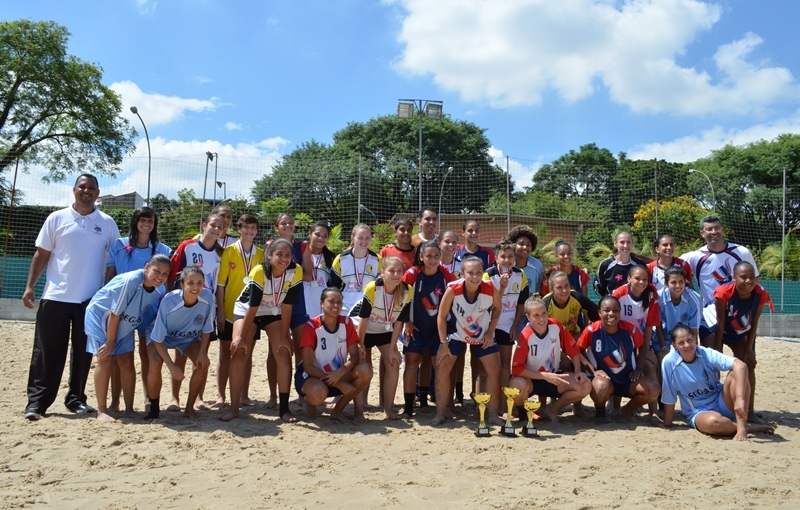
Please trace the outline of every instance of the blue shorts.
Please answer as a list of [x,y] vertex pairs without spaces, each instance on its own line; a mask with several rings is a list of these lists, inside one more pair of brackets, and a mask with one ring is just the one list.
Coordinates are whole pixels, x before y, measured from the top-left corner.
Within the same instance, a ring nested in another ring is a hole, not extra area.
[[613,396],[623,397],[627,398],[631,398],[631,394],[630,389],[634,381],[629,381],[625,383],[620,384],[614,383],[612,380],[612,383],[614,386]]
[[[111,356],[119,356],[135,351],[135,345],[134,332],[131,332],[123,338],[117,338],[115,342],[115,349]],[[106,340],[105,338],[101,339],[95,338],[91,336],[87,336],[86,349],[87,353],[96,354],[100,347],[105,344]]]
[[[302,326],[309,321],[309,316],[305,313],[305,309],[300,313],[293,313],[291,317],[290,325],[290,329],[293,330],[298,327]],[[294,312],[294,306],[293,309]]]
[[698,333],[700,338],[697,340],[701,340],[709,336],[715,336],[716,326],[708,327],[701,323],[698,329]]
[[438,333],[431,335],[424,335],[418,330],[411,339],[410,337],[408,344],[404,346],[403,351],[404,354],[411,353],[423,354],[424,350],[428,349],[431,356],[434,356],[438,351],[440,343]]
[[688,422],[692,428],[696,428],[696,420],[699,415],[704,412],[716,412],[725,417],[726,417],[735,423],[736,419],[735,413],[729,409],[725,403],[722,389],[721,387],[718,393],[716,401],[706,408],[696,410],[690,415],[685,415]]
[[481,358],[487,355],[500,352],[497,343],[495,342],[489,348],[484,348],[480,345],[470,345],[470,351],[471,355]]
[[[304,371],[302,361],[296,368],[294,378],[295,380],[295,387],[297,392],[300,397],[304,397],[305,396],[301,389],[310,376]],[[338,396],[342,395],[341,391],[338,388],[328,385],[328,397]]]
[[[174,349],[180,352],[182,356],[186,356],[185,351],[190,345],[196,342],[200,343],[200,337],[193,337],[195,338],[179,339],[166,339],[162,342],[164,346],[168,349]],[[148,339],[148,345],[156,340]]]

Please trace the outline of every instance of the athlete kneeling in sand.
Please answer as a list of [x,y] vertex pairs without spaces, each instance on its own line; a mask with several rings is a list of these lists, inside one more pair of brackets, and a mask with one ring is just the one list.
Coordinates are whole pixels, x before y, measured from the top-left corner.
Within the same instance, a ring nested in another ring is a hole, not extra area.
[[184,377],[183,370],[175,364],[170,357],[167,349],[175,349],[192,360],[193,366],[185,415],[190,418],[196,418],[196,413],[193,404],[205,382],[209,365],[207,350],[211,333],[214,329],[213,309],[215,302],[212,292],[204,287],[205,275],[199,265],[191,265],[184,268],[181,274],[181,289],[174,290],[165,296],[160,305],[153,329],[148,339],[148,351],[150,363],[148,377],[148,393],[150,400],[150,409],[144,420],[150,420],[159,418],[159,403],[162,384],[162,364],[166,363],[173,380],[182,381]]
[[[745,441],[748,433],[773,433],[774,426],[767,424],[747,424],[750,389],[747,363],[712,349],[699,346],[692,330],[689,326],[679,323],[671,332],[674,350],[667,354],[662,363],[663,381],[661,399],[664,405],[664,421],[657,423],[666,428],[671,427],[675,404],[680,397],[682,411],[690,426],[708,435],[723,436],[733,436],[735,440]],[[716,373],[721,370],[730,370],[723,385],[719,380]]]
[[[541,409],[538,414],[557,423],[558,412],[568,404],[577,404],[589,394],[592,388],[591,383],[581,370],[581,361],[580,350],[571,335],[558,320],[548,318],[548,311],[542,299],[538,297],[531,297],[525,301],[526,316],[529,322],[517,340],[512,363],[512,376],[508,386],[522,390],[515,400],[520,419],[525,419],[526,411],[521,406],[528,397],[534,394],[557,399]],[[559,373],[562,350],[569,357],[573,365],[574,373]]]
[[[316,414],[316,406],[322,404],[328,397],[341,395],[331,414],[332,420],[341,421],[344,407],[369,384],[373,375],[372,366],[368,363],[359,363],[359,338],[351,318],[340,315],[343,304],[342,294],[338,289],[329,287],[322,291],[321,300],[322,314],[309,320],[304,327],[300,343],[302,362],[298,365],[295,375],[295,385],[300,396],[305,398],[308,417],[313,418]],[[354,399],[354,419],[359,422],[364,420],[363,409],[361,399]]]

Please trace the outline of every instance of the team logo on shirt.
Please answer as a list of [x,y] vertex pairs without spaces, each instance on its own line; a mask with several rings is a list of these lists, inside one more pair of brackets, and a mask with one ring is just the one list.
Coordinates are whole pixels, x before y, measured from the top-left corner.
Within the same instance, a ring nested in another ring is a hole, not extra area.
[[372,268],[371,264],[367,264],[365,267],[365,273],[371,273],[373,272],[373,268]]
[[330,373],[336,370],[345,364],[346,360],[345,353],[341,351],[337,351],[335,358],[329,363],[324,365],[323,370],[326,373]]
[[199,325],[203,323],[204,321],[204,316],[200,314],[199,314],[193,319],[193,323],[197,325]]
[[714,278],[720,285],[732,282],[732,273],[731,269],[727,263],[725,265],[721,265],[711,273]]
[[626,358],[626,353],[624,343],[619,348],[603,358],[603,361],[612,373],[617,374],[621,372],[625,369],[627,364],[625,360]]
[[440,289],[437,288],[427,296],[423,296],[422,300],[421,300],[424,308],[430,317],[433,317],[437,315],[439,302],[440,301],[439,296],[441,293]]
[[102,232],[102,230],[100,226],[95,224],[94,229],[95,234],[101,234]]
[[515,282],[512,286],[512,291],[515,292],[519,292],[519,284]]
[[483,328],[476,322],[472,320],[472,316],[467,318],[468,326],[461,329],[465,336],[465,343],[476,344],[480,343],[480,340],[483,335]]

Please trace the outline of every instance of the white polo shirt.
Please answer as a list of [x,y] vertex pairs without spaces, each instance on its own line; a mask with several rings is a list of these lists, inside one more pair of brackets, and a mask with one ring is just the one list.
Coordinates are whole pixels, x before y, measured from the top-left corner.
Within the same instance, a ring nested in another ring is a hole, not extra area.
[[46,269],[46,281],[42,299],[71,303],[81,303],[91,298],[103,285],[107,249],[120,235],[117,225],[111,217],[97,209],[88,215],[83,216],[70,206],[50,214],[45,221],[34,245],[51,252]]

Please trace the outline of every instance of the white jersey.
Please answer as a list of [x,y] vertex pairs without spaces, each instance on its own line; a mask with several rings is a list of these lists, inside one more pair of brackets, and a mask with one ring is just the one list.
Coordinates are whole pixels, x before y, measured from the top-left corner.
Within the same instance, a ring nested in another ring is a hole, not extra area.
[[464,278],[448,284],[454,292],[452,307],[447,317],[447,331],[449,339],[475,345],[481,343],[491,321],[491,310],[494,300],[494,287],[489,281],[481,281],[477,295],[471,303],[466,297],[466,284]]
[[685,254],[680,257],[689,264],[699,286],[699,292],[703,300],[703,305],[708,306],[714,303],[714,292],[717,287],[733,281],[733,268],[738,261],[747,261],[753,266],[756,276],[760,276],[753,255],[746,247],[732,243],[726,243],[726,248],[720,252],[712,252],[707,245],[696,250]]
[[[518,267],[512,267],[511,275],[507,286],[503,292],[501,299],[501,312],[496,328],[499,330],[510,333],[511,329],[515,328],[514,321],[517,311],[517,307],[523,305],[530,295],[529,284],[526,274]],[[492,266],[483,274],[483,281],[490,281],[499,292],[500,286],[500,274],[497,266]]]
[[111,217],[97,209],[85,216],[80,214],[71,206],[52,213],[46,218],[34,245],[50,252],[46,270],[46,279],[42,299],[71,303],[81,303],[90,299],[103,286],[107,251],[111,245],[120,235],[116,224]]

